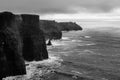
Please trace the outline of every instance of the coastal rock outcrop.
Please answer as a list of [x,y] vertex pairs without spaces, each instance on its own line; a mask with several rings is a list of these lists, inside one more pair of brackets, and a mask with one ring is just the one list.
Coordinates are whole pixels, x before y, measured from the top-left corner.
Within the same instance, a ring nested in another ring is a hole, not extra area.
[[62,33],[58,26],[59,26],[57,23],[57,22],[50,20],[40,20],[40,27],[43,32],[44,32],[46,40],[49,39],[50,40],[55,39],[53,40],[60,39],[62,38]]
[[77,24],[74,22],[59,22],[58,25],[59,23],[59,28],[61,31],[65,31],[78,30],[82,30],[82,27]]
[[20,75],[26,74],[26,72],[24,60],[22,56],[22,44],[20,36],[18,27],[20,26],[21,18],[21,17],[10,12],[1,12],[0,15],[0,80],[2,80],[3,77],[11,76]]
[[48,40],[47,46],[48,45],[52,45],[51,40],[55,40],[63,38],[62,37],[62,31],[67,31],[76,30],[74,31],[78,30],[82,30],[82,27],[75,23],[71,22],[57,22],[53,20],[40,20],[39,25],[40,23],[40,27],[43,32],[45,36],[45,39]]
[[20,32],[23,44],[23,56],[25,60],[30,61],[37,60],[35,61],[46,59],[48,58],[48,53],[46,47],[45,38],[43,32],[40,28],[39,23],[39,16],[37,15],[27,14],[23,14],[21,15],[22,17],[22,26],[20,28]]

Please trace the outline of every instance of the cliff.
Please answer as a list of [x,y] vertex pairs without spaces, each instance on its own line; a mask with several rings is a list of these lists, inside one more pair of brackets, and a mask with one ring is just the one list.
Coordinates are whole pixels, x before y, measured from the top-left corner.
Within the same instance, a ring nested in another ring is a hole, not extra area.
[[26,71],[25,64],[24,60],[22,56],[22,44],[20,36],[18,26],[19,28],[21,20],[20,16],[15,15],[10,12],[1,12],[0,15],[0,80],[4,77],[10,76],[21,75],[26,74]]
[[46,40],[47,39],[51,39],[49,40],[54,39],[61,39],[62,37],[62,33],[60,29],[58,28],[59,24],[58,26],[57,22],[50,20],[40,20],[40,27],[43,32],[44,32]]
[[20,29],[20,33],[23,41],[23,56],[25,60],[30,61],[37,60],[35,61],[46,59],[48,58],[48,53],[46,47],[45,38],[42,30],[40,30],[39,23],[39,16],[37,15],[23,14],[21,15],[22,17],[22,25]]
[[30,61],[37,60],[35,61],[46,59],[48,58],[48,54],[46,46],[44,34],[42,30],[40,29],[39,22],[39,16],[37,15],[24,14],[20,15],[14,15],[13,13],[9,12],[4,12],[0,13],[0,80],[4,77],[20,75],[26,74],[26,69],[24,60]]
[[58,24],[60,25],[59,28],[61,31],[65,31],[78,30],[82,30],[82,27],[77,24],[73,22],[59,22]]

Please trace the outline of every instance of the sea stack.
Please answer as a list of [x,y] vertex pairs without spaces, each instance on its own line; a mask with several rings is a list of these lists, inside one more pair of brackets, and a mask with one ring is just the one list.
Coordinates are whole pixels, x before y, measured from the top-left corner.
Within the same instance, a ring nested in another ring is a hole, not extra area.
[[49,38],[47,45],[50,46],[52,45],[51,40]]
[[26,72],[24,60],[22,56],[22,42],[20,36],[18,27],[20,26],[21,18],[22,17],[12,14],[14,13],[8,12],[1,12],[0,15],[0,80],[2,80],[3,77],[12,76],[21,75],[26,74]]
[[27,14],[23,14],[21,15],[22,17],[22,26],[20,28],[20,33],[22,38],[23,46],[23,56],[25,60],[30,61],[36,60],[37,61],[45,59],[49,58],[48,57],[48,53],[46,47],[45,38],[43,32],[40,28],[39,23],[39,16],[37,15]]

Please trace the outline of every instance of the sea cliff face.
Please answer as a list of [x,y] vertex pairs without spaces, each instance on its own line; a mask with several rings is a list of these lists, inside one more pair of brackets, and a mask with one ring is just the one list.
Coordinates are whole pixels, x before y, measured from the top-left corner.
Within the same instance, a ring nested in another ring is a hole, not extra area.
[[24,59],[29,61],[38,60],[36,61],[46,59],[48,58],[48,53],[46,47],[45,38],[42,30],[40,30],[39,25],[39,16],[37,15],[23,14],[21,15],[22,17],[22,25],[20,29],[20,33],[22,38],[23,44],[23,55]]
[[44,34],[42,30],[40,29],[39,22],[39,16],[37,15],[26,14],[16,15],[10,12],[1,12],[0,15],[0,80],[5,77],[11,76],[22,75],[26,74],[26,68],[24,60],[31,61],[35,60],[37,61],[45,59],[48,59],[48,54],[46,46]]
[[62,33],[60,29],[58,28],[59,24],[58,26],[57,22],[50,20],[40,20],[40,27],[43,32],[44,32],[46,40],[47,39],[51,39],[49,40],[56,39],[54,40],[58,39],[61,39],[62,37]]
[[58,24],[60,25],[59,28],[61,31],[65,31],[78,30],[83,30],[82,27],[77,24],[73,22],[59,22]]
[[19,31],[18,26],[19,28],[21,20],[20,16],[12,14],[11,12],[1,12],[0,15],[0,80],[4,77],[9,76],[21,75],[26,74],[25,64],[24,60],[22,56],[22,44]]

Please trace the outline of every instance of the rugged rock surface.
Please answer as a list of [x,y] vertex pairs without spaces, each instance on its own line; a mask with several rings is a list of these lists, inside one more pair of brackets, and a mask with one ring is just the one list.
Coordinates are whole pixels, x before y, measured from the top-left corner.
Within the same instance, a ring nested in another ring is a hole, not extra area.
[[82,30],[82,27],[77,24],[73,22],[59,22],[58,24],[60,25],[59,28],[61,31],[65,31],[78,30]]
[[59,24],[58,26],[57,22],[50,20],[40,20],[40,27],[43,32],[44,32],[46,39],[51,39],[49,40],[56,39],[54,40],[58,39],[61,39],[62,37],[62,33],[60,29],[58,28]]
[[0,15],[0,80],[4,77],[9,76],[21,75],[26,74],[25,64],[23,59],[22,56],[22,45],[19,33],[18,27],[20,26],[21,18],[20,16],[15,15],[10,12],[1,12]]
[[36,61],[46,59],[48,58],[48,52],[47,52],[45,40],[44,35],[42,31],[41,29],[40,31],[39,22],[39,16],[37,15],[24,14],[20,15],[22,16],[22,27],[20,27],[20,32],[23,42],[23,56],[25,60],[29,61],[38,60]]

